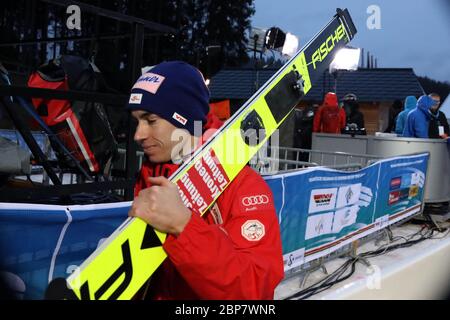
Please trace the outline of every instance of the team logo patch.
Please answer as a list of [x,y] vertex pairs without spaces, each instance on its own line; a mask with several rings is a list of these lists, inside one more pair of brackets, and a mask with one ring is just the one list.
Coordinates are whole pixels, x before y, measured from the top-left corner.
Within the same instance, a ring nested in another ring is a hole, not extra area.
[[140,104],[142,100],[142,94],[140,93],[135,93],[130,95],[129,104]]
[[240,197],[239,203],[242,210],[247,211],[253,211],[258,209],[263,209],[266,207],[270,206],[269,196],[265,194],[258,194],[260,195],[255,195],[245,196],[241,198]]
[[262,194],[260,195],[256,195],[244,197],[241,200],[242,205],[246,207],[252,206],[255,205],[267,204],[269,201],[269,199],[267,195]]
[[175,112],[174,113],[172,117],[174,119],[180,123],[184,125],[187,123],[187,119]]
[[155,94],[164,80],[165,80],[165,77],[154,73],[149,73],[144,74],[139,78],[135,84],[132,89],[141,89],[149,92]]
[[243,237],[249,241],[259,241],[265,234],[265,228],[263,224],[260,221],[256,220],[248,220],[242,225],[241,229],[241,233]]

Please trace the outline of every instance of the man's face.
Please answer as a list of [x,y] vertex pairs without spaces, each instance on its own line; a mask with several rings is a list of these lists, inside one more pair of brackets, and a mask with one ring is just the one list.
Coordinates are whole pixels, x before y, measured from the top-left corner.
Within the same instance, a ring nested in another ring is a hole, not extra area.
[[435,104],[430,108],[432,111],[437,111],[439,109],[440,103],[440,98],[435,96],[431,96],[432,100],[434,100]]
[[[140,110],[132,111],[132,115],[138,122],[134,136],[134,140],[141,145],[143,151],[152,163],[162,163],[170,161],[172,158],[172,152],[180,151],[183,147],[187,139],[183,139],[184,143],[180,143],[180,135],[177,133],[181,131],[169,122],[155,114]],[[186,136],[190,136],[186,132]]]

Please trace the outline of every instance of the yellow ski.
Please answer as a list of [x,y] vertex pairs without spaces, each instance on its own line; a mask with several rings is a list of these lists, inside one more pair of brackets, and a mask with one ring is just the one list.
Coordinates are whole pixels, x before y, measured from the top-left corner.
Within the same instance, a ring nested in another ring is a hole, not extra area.
[[[338,9],[333,19],[255,93],[224,125],[216,134],[197,150],[190,161],[182,165],[169,179],[178,185],[182,199],[189,208],[202,214],[206,212],[210,206],[292,111],[303,95],[309,91],[320,74],[327,69],[338,49],[342,47],[354,37],[356,31],[348,11]],[[51,299],[78,299],[87,300],[120,299],[131,299],[150,277],[166,257],[162,244],[165,240],[166,235],[156,231],[140,219],[129,218],[67,279],[56,279],[50,283],[45,296]]]

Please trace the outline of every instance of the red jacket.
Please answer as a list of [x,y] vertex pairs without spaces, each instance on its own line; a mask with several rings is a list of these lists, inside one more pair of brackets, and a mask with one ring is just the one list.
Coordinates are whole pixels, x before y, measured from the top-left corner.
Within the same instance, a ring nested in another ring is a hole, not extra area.
[[346,122],[346,115],[344,110],[338,106],[338,100],[336,94],[330,92],[325,95],[324,102],[322,106],[320,106],[317,112],[314,117],[313,124],[313,132],[332,133],[341,133],[341,129],[345,128]]
[[[177,238],[169,234],[163,248],[169,256],[152,277],[148,296],[159,299],[273,299],[274,290],[284,276],[280,232],[271,192],[268,186],[260,176],[249,167],[245,167],[219,197],[213,207],[201,217],[194,213],[183,231]],[[145,176],[162,173],[167,176],[176,170],[176,165],[171,164],[155,165],[145,162],[136,186],[136,192],[146,186]]]

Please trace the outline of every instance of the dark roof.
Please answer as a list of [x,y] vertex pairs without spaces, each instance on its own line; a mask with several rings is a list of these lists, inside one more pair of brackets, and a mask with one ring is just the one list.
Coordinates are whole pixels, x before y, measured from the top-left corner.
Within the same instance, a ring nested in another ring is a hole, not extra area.
[[254,69],[225,69],[220,71],[214,76],[212,78],[209,87],[212,99],[248,99],[256,90],[256,84],[258,84],[258,88],[266,82],[277,70],[275,69],[268,69],[255,71]]
[[[421,96],[424,92],[412,68],[388,68],[366,69],[363,68],[356,71],[340,71],[337,78],[337,90],[339,98],[350,92],[356,94],[359,101],[392,101],[396,99],[403,99],[409,95]],[[212,99],[248,99],[255,91],[255,84],[258,79],[258,87],[265,83],[277,70],[272,69],[255,71],[254,69],[224,69],[219,72],[212,78],[209,86]],[[325,93],[329,91],[334,91],[334,76],[326,72],[316,81],[317,85],[313,86],[312,90],[306,95],[305,100],[312,100],[321,101]]]

